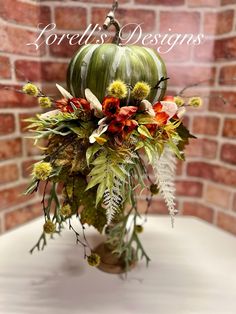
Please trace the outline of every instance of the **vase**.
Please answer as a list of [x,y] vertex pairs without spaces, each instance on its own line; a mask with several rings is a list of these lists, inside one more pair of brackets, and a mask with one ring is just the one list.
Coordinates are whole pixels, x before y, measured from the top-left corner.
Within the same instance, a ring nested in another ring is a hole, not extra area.
[[98,269],[104,272],[114,274],[120,274],[125,273],[129,271],[135,267],[136,263],[136,261],[134,257],[134,250],[133,253],[133,258],[131,262],[129,262],[128,266],[126,263],[123,255],[120,256],[119,254],[114,252],[115,248],[113,247],[109,244],[105,242],[103,242],[97,246],[94,250],[94,252],[98,254],[100,257],[100,262],[99,266],[97,266]]

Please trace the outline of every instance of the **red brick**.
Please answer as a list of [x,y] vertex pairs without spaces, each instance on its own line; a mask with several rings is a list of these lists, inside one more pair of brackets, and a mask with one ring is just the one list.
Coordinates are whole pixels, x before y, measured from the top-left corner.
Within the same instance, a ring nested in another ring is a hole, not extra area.
[[2,113],[1,115],[0,113],[0,135],[5,134],[9,134],[14,132],[15,128],[15,119],[13,114],[7,114]]
[[185,34],[186,32],[186,25],[187,27],[187,33],[189,33],[194,34],[199,33],[200,27],[200,14],[197,12],[188,12],[184,11],[178,12],[180,11],[169,11],[167,12],[161,11],[160,16],[160,32],[164,34],[165,33],[170,29],[171,29],[173,33],[181,33]]
[[211,67],[193,66],[185,66],[187,65],[177,66],[169,65],[168,70],[168,77],[170,77],[169,84],[172,86],[179,86],[181,87],[193,84],[195,84],[201,80],[199,78],[203,77],[206,81],[201,85],[212,85],[213,83],[210,79],[214,79],[215,75],[215,69]]
[[19,122],[20,130],[22,133],[26,133],[28,132],[26,128],[29,124],[29,123],[23,120],[30,118],[31,118],[36,114],[34,113],[21,113],[23,114],[19,114],[18,118]]
[[[49,95],[54,99],[60,99],[62,96],[58,89],[57,90],[56,84],[51,84],[50,82],[47,82],[43,83],[43,88],[42,86],[43,93],[47,94],[45,95]],[[66,83],[62,83],[61,85],[65,87],[63,88],[67,88]]]
[[220,5],[221,4],[221,0],[187,0],[187,4],[191,7],[211,7],[215,8],[215,7]]
[[233,27],[234,15],[234,11],[232,10],[224,10],[226,11],[216,12],[206,12],[204,15],[204,34],[206,34],[215,35],[213,34],[219,35],[230,32],[231,31]]
[[234,37],[227,38],[225,39],[220,39],[215,41],[215,48],[214,53],[216,61],[217,60],[235,60],[236,58],[236,36]]
[[231,113],[236,114],[236,92],[223,92],[219,91],[221,92],[211,92],[210,98],[209,101],[209,110],[212,111],[226,113]]
[[0,0],[0,14],[1,18],[11,22],[16,22],[22,24],[29,25],[37,28],[37,24],[40,23],[46,25],[50,23],[50,11],[49,7],[41,5],[32,4],[26,3],[20,1],[12,0]]
[[[61,35],[57,35],[58,37],[58,41],[61,41],[59,45],[56,42],[49,46],[49,50],[51,55],[53,56],[60,57],[69,57],[71,58],[75,53],[81,47],[84,43],[86,39],[83,39],[82,42],[81,46],[79,44],[71,45],[70,46],[69,40],[66,40],[65,37],[62,41],[61,38],[63,37]],[[92,42],[92,40],[88,42]],[[79,42],[79,39],[78,40]]]
[[183,161],[182,161],[178,159],[177,161],[176,168],[176,175],[179,176],[183,173]]
[[228,38],[213,40],[206,40],[194,50],[194,57],[196,61],[208,62],[226,60],[235,60],[236,58],[236,37],[232,37]]
[[24,55],[40,56],[44,54],[45,54],[45,45],[41,45],[38,50],[34,49],[37,47],[28,45],[26,44],[29,43],[35,42],[38,36],[38,32],[35,32],[24,29],[11,26],[7,25],[1,25],[0,39],[1,45],[1,51],[17,54]]
[[[111,1],[109,0],[80,0],[80,2],[87,3],[93,3],[104,4],[102,3],[107,4],[111,4]],[[130,1],[128,0],[119,0],[119,4],[124,3],[126,3]],[[46,1],[48,0],[44,0]]]
[[[123,26],[129,23],[135,23],[139,24],[141,21],[142,25],[142,30],[145,32],[151,31],[149,32],[155,31],[155,13],[153,10],[141,9],[119,9],[116,13],[116,18],[118,19],[122,26]],[[98,24],[102,26],[104,22],[106,16],[109,11],[107,8],[93,8],[92,11],[92,23],[93,25]]]
[[0,197],[1,201],[0,206],[0,210],[7,209],[12,206],[17,205],[21,203],[23,203],[33,198],[35,196],[33,195],[23,195],[24,191],[25,191],[27,186],[25,184],[21,184],[11,188],[3,189],[5,190],[0,190]]
[[226,137],[235,138],[236,136],[236,119],[234,119],[226,118],[224,124],[223,132],[223,136]]
[[0,102],[0,108],[28,108],[33,107],[38,106],[37,101],[36,99],[30,96],[21,93],[16,91],[21,89],[21,86],[17,85],[0,85],[0,95],[1,93]]
[[[45,81],[49,82],[52,81],[60,82],[64,82],[66,78],[66,74],[68,65],[67,63],[57,62],[41,62],[33,61],[21,60],[17,60],[15,63],[16,73],[17,79],[20,80],[24,79],[26,76],[28,80],[36,82]],[[22,73],[24,74],[22,77]]]
[[233,206],[232,210],[236,212],[236,193],[234,196],[233,202]]
[[[164,214],[164,215],[168,214],[168,210],[164,201],[165,200],[159,199],[153,199],[151,203],[151,205],[148,212],[149,214],[153,213],[158,214]],[[142,213],[146,213],[147,203],[146,201],[142,199],[138,199],[138,211]]]
[[215,185],[210,184],[208,185],[207,185],[205,197],[206,201],[207,201],[220,207],[227,209],[229,210],[231,193],[224,188],[219,187]]
[[[36,146],[34,144],[34,140],[32,139],[26,138],[25,140],[24,138],[24,143],[26,150],[26,152],[27,156],[31,157],[33,156],[37,156],[41,155],[41,153],[40,149]],[[43,144],[41,145],[39,141],[38,144],[39,146],[43,146]]]
[[202,157],[206,158],[211,159],[215,158],[217,149],[217,141],[208,139],[206,138],[198,138],[196,139],[190,139],[190,146],[189,144],[186,148],[186,153],[187,157]]
[[203,189],[202,183],[198,182],[190,181],[176,181],[176,194],[180,196],[200,197],[202,196],[202,187]]
[[218,212],[217,215],[217,226],[227,231],[236,235],[236,217],[232,215],[220,212]]
[[0,166],[0,184],[5,184],[10,182],[15,181],[19,178],[19,173],[18,168],[16,164],[6,164],[8,165],[4,165]]
[[190,157],[202,157],[202,139],[190,139],[189,141],[189,145],[186,146],[185,155],[186,153],[187,158]]
[[213,220],[214,212],[212,208],[206,206],[196,202],[184,202],[183,207],[183,212],[182,210],[183,215],[188,215],[195,216],[204,220],[208,222],[213,222]]
[[217,148],[218,144],[217,141],[212,140],[208,139],[203,139],[202,142],[202,157],[210,159],[214,159],[216,156],[217,152]]
[[57,26],[57,29],[72,30],[82,30],[86,29],[87,19],[87,13],[85,8],[77,7],[56,7],[55,10],[55,22]]
[[224,5],[232,4],[236,4],[236,0],[221,0],[221,4]]
[[14,138],[16,139],[12,139],[0,140],[0,160],[4,160],[18,157],[22,155],[22,140],[19,138]]
[[19,209],[9,212],[5,214],[5,228],[6,230],[10,230],[11,229],[27,222],[37,217],[41,216],[42,212],[42,207],[40,203],[39,202],[34,204],[25,206]]
[[0,78],[2,78],[6,79],[11,78],[11,76],[10,61],[8,57],[0,56]]
[[203,162],[189,162],[187,166],[187,174],[190,176],[198,177],[202,178],[218,183],[220,183],[231,186],[235,186],[236,184],[236,170],[217,165],[210,164]]
[[201,44],[194,49],[194,59],[197,61],[206,62],[210,62],[214,61],[215,57],[214,51],[215,49],[215,42],[216,41],[212,40],[207,39],[209,40],[204,40]]
[[207,116],[209,117],[203,116],[195,116],[193,120],[193,133],[199,134],[212,135],[217,135],[218,133],[219,125],[220,121],[219,118],[215,117],[213,117]]
[[32,172],[33,166],[36,161],[37,163],[37,160],[35,159],[29,159],[31,160],[27,160],[22,163],[22,176],[25,178],[29,178]]
[[232,164],[236,165],[236,145],[232,144],[223,144],[221,150],[221,159],[226,162]]
[[236,85],[236,66],[231,65],[229,66],[225,66],[221,68],[220,73],[219,83],[222,85]]
[[[170,48],[171,46],[167,44],[163,44],[158,51],[165,62],[185,62],[185,61],[190,59],[191,51],[191,46],[184,43],[185,44],[175,46],[174,48],[170,50]],[[155,50],[156,46],[146,45],[144,46],[151,48],[152,48]]]
[[203,139],[197,138],[199,139],[190,139],[190,145],[187,146],[186,151],[186,156],[191,157],[202,157],[210,159],[212,159],[216,157],[217,147],[217,141],[207,139]]
[[154,5],[161,5],[174,6],[183,5],[185,1],[186,0],[135,0],[135,2],[139,4]]

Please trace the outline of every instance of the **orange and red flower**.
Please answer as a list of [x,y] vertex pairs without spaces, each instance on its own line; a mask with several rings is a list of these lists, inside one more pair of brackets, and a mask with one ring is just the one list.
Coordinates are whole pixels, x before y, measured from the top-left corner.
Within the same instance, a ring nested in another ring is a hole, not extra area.
[[153,105],[153,109],[155,113],[155,115],[154,119],[156,123],[150,124],[145,124],[146,127],[149,131],[152,136],[154,136],[155,133],[158,128],[161,127],[167,123],[169,116],[166,112],[162,111],[163,109],[163,105],[159,102],[158,102]]
[[112,117],[116,115],[120,110],[120,100],[118,98],[112,97],[105,97],[103,100],[102,106],[102,110],[105,116]]
[[120,101],[118,98],[112,97],[105,97],[102,104],[103,112],[105,116],[109,119],[108,129],[107,130],[108,132],[120,137],[124,138],[129,134],[136,128],[138,124],[137,121],[130,119],[137,111],[138,108],[133,106],[128,106],[120,107]]
[[69,99],[65,98],[63,98],[57,101],[56,102],[56,106],[63,112],[68,112],[70,113],[74,111],[72,104],[78,109],[82,109],[89,113],[90,109],[90,105],[88,101],[82,98],[73,98]]

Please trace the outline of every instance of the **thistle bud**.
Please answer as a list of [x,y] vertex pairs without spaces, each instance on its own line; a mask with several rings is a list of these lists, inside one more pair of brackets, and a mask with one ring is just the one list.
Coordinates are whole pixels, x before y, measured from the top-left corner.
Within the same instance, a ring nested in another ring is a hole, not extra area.
[[24,85],[22,89],[22,90],[25,94],[33,96],[37,96],[39,94],[39,90],[38,89],[36,85],[35,87],[35,85],[31,83],[28,83]]

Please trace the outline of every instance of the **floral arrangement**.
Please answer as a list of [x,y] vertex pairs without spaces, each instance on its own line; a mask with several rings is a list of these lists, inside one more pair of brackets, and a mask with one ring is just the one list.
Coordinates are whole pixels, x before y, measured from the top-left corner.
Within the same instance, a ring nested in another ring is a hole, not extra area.
[[[138,223],[137,190],[148,190],[147,205],[148,210],[152,196],[160,193],[166,202],[172,221],[177,212],[174,194],[175,190],[174,183],[176,158],[184,159],[184,149],[190,137],[194,137],[183,124],[183,117],[187,106],[197,107],[201,106],[201,98],[193,97],[187,100],[180,97],[166,96],[160,101],[151,103],[147,99],[153,87],[146,82],[140,80],[133,86],[128,85],[123,81],[119,79],[111,82],[106,89],[106,94],[101,103],[88,87],[84,90],[85,98],[77,97],[58,85],[57,87],[62,95],[61,99],[55,100],[47,96],[36,86],[29,82],[23,88],[23,92],[37,98],[40,106],[45,109],[53,106],[53,110],[40,114],[25,121],[29,122],[28,128],[33,134],[35,145],[39,145],[39,140],[43,139],[44,147],[40,146],[43,153],[42,160],[34,164],[32,174],[32,180],[26,192],[27,194],[36,192],[41,184],[44,190],[42,204],[45,220],[41,236],[31,251],[44,248],[47,242],[47,234],[52,237],[55,233],[60,233],[66,225],[75,232],[76,240],[84,247],[84,255],[90,265],[98,266],[101,261],[101,256],[91,249],[85,235],[85,229],[86,225],[95,227],[100,233],[105,232],[108,243],[112,249],[113,254],[123,258],[126,270],[134,260],[144,258],[148,264],[150,260],[141,243],[139,235],[143,230],[143,223]],[[77,232],[71,221],[74,215],[82,227],[82,233]],[[146,169],[151,166],[155,179],[151,179]],[[62,192],[58,193],[58,186]],[[131,96],[128,102],[127,95]],[[161,78],[161,82],[167,78]]]

